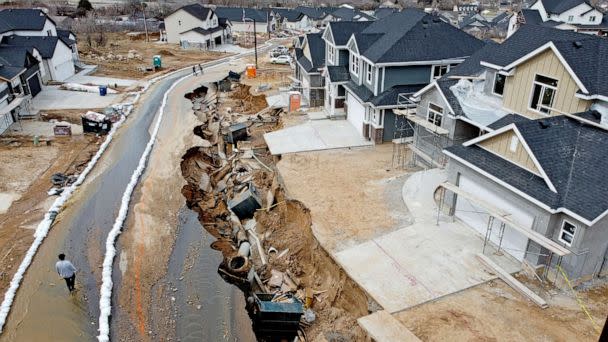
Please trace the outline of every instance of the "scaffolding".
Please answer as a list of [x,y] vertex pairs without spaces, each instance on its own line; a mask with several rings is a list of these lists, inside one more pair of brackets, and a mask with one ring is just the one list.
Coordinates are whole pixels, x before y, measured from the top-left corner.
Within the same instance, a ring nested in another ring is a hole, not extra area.
[[395,116],[395,128],[393,140],[393,152],[392,163],[394,168],[405,168],[409,166],[421,165],[427,165],[431,167],[444,167],[447,159],[441,151],[449,145],[448,130],[434,124],[423,118],[416,115],[418,104],[410,99],[413,94],[398,94],[398,103],[399,109],[394,110]]
[[[488,218],[482,251],[483,255],[486,251],[487,244],[491,242],[492,231],[497,220],[498,226],[498,240],[496,253],[501,253],[501,249],[506,249],[503,245],[503,238],[506,228],[511,229],[518,232],[537,244],[544,249],[546,253],[538,253],[539,256],[545,257],[545,266],[540,277],[540,281],[549,280],[549,268],[560,268],[564,257],[572,255],[572,251],[564,247],[547,237],[529,228],[525,227],[514,221],[511,214],[504,211],[470,193],[463,190],[459,187],[448,182],[444,182],[439,185],[434,193],[434,197],[438,205],[437,214],[437,222],[439,222],[439,217],[444,210],[444,206],[448,200],[451,204],[449,207],[449,215],[455,215],[456,207],[456,201],[463,199],[475,204],[479,209],[481,213],[488,215]],[[531,251],[526,249],[525,254],[535,254]],[[557,281],[557,273],[555,273],[554,285]],[[450,198],[445,199],[449,194]],[[510,252],[518,252],[513,250]]]

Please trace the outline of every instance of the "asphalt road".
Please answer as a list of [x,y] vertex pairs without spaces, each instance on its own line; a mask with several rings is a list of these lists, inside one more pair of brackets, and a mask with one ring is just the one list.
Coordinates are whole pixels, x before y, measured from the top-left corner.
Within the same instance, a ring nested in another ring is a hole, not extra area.
[[[74,195],[65,209],[58,217],[49,235],[39,250],[23,280],[14,302],[0,341],[80,341],[95,340],[97,329],[100,278],[106,238],[115,220],[120,204],[121,197],[150,137],[151,126],[157,114],[164,94],[174,81],[192,71],[188,69],[165,78],[148,89],[126,122],[118,131],[112,143],[88,179]],[[56,254],[64,252],[79,270],[76,280],[79,291],[73,297],[68,294],[63,280],[59,279],[54,269]],[[214,60],[213,64],[223,63]]]

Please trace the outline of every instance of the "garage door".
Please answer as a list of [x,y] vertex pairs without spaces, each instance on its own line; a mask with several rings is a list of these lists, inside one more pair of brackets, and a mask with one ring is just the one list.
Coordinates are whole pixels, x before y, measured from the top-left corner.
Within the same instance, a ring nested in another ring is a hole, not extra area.
[[[459,186],[462,190],[474,195],[479,198],[490,203],[494,206],[512,215],[511,218],[525,228],[531,228],[533,224],[534,220],[533,216],[525,212],[514,206],[505,200],[498,194],[479,185],[470,179],[461,175],[459,179]],[[474,229],[483,236],[485,236],[489,215],[474,202],[459,196],[457,199],[455,216]],[[502,242],[502,248],[511,255],[519,260],[523,260],[528,243],[528,238],[509,226],[506,226]],[[501,224],[499,220],[495,219],[492,229],[491,241],[498,245],[499,241],[499,230]]]
[[355,97],[348,92],[346,92],[347,102],[347,119],[357,130],[363,136],[363,122],[365,114],[365,108],[363,104],[359,103]]
[[34,97],[41,91],[41,87],[40,82],[38,75],[38,72],[31,77],[27,80],[28,86],[29,87],[31,96]]

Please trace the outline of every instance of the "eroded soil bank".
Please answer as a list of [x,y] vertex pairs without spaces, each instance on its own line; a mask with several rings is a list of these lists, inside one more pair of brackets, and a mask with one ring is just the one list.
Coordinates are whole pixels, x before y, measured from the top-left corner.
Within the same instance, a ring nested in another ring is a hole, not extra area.
[[[188,150],[184,155],[180,167],[187,184],[181,189],[188,207],[197,213],[200,223],[207,233],[215,239],[210,246],[221,253],[221,261],[207,267],[219,267],[218,272],[228,281],[239,286],[244,292],[250,303],[253,293],[267,292],[292,295],[304,302],[308,296],[309,307],[316,316],[313,322],[302,319],[300,337],[305,340],[350,341],[366,340],[366,336],[356,323],[357,318],[367,314],[374,304],[321,247],[312,234],[310,211],[300,202],[286,197],[276,173],[273,159],[269,154],[262,137],[263,133],[276,129],[281,125],[279,112],[269,110],[251,114],[239,114],[226,107],[234,105],[235,97],[242,97],[243,88],[239,87],[233,92],[205,95],[201,90],[185,95],[192,101],[194,113],[203,124],[192,128],[195,133],[203,139],[203,144]],[[261,208],[239,218],[229,207],[230,201],[253,192],[256,194]],[[247,139],[237,142],[227,136],[233,131],[228,128],[240,122],[247,128]],[[237,264],[233,261],[240,255],[246,257],[246,262]],[[265,336],[257,335],[258,339],[263,340]],[[253,272],[258,278],[251,276]]]

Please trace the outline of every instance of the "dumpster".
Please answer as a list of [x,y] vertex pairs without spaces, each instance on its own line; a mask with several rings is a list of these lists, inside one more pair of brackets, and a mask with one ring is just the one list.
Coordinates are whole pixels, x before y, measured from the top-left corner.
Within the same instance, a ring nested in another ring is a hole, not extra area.
[[106,96],[107,92],[107,86],[101,85],[99,87],[99,92],[100,96]]
[[155,69],[158,69],[162,67],[161,55],[154,55],[153,58],[153,65]]
[[283,295],[279,297],[278,295],[266,293],[258,293],[253,295],[254,299],[253,312],[253,327],[255,332],[259,339],[286,339],[290,341],[296,336],[299,326],[300,320],[304,310],[302,302],[292,295]]
[[108,117],[103,114],[90,111],[80,117],[82,120],[83,132],[87,133],[104,134],[108,133],[112,127],[112,123]]

